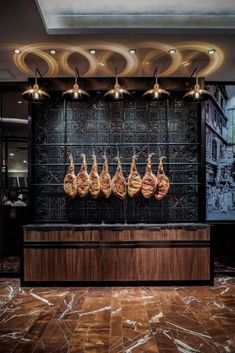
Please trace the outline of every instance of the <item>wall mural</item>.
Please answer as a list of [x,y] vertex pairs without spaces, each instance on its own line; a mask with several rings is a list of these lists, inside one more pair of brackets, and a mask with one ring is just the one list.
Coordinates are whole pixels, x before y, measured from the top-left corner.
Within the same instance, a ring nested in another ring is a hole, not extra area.
[[[199,173],[200,165],[197,109],[196,105],[183,102],[182,99],[173,98],[169,103],[143,101],[138,95],[128,102],[111,103],[103,100],[99,95],[93,96],[90,102],[82,103],[66,103],[61,100],[61,94],[57,93],[47,105],[33,105],[32,116],[32,176],[33,200],[35,204],[35,221],[40,222],[108,223],[148,223],[186,221],[199,221],[198,209],[200,190]],[[146,199],[140,194],[135,199],[128,196],[123,200],[112,195],[108,198],[101,196],[95,199],[88,195],[83,198],[79,197],[72,199],[65,195],[63,185],[64,177],[68,170],[70,152],[73,156],[75,165],[75,173],[78,173],[81,163],[81,154],[85,153],[89,172],[92,164],[92,154],[96,154],[100,174],[102,166],[104,152],[108,158],[110,176],[115,174],[117,164],[114,158],[119,154],[121,158],[123,171],[126,181],[130,172],[131,158],[134,153],[138,154],[137,168],[142,178],[145,170],[148,154],[155,153],[152,162],[152,170],[156,176],[160,156],[165,155],[164,167],[166,175],[169,177],[171,185],[170,191],[163,200],[157,202],[156,198]]]
[[206,161],[207,195],[207,220],[211,220],[218,221],[235,220],[235,86],[207,86],[215,99],[208,101],[205,105],[206,129]]

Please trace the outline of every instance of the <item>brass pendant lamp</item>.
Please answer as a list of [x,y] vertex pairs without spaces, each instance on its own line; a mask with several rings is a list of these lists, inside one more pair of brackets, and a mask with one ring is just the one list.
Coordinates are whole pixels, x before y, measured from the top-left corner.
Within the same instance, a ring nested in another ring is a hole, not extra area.
[[80,77],[77,67],[75,69],[75,82],[72,88],[68,90],[64,91],[62,95],[65,100],[70,101],[81,101],[86,100],[90,97],[88,93],[86,91],[82,90],[78,84],[78,77]]
[[46,101],[50,99],[50,95],[47,92],[40,88],[37,81],[38,81],[38,74],[42,79],[42,76],[38,68],[35,68],[35,82],[32,88],[29,89],[23,92],[22,96],[25,100],[33,102],[42,102]]
[[202,88],[201,87],[199,84],[198,74],[198,70],[199,69],[195,68],[191,75],[191,78],[195,73],[196,75],[196,83],[193,89],[184,95],[183,99],[186,101],[195,102],[199,102],[204,101],[210,98],[211,96],[210,92]]
[[105,93],[104,97],[112,101],[121,101],[125,99],[130,98],[131,96],[130,92],[124,89],[119,85],[117,71],[117,66],[115,69],[115,83],[114,88]]
[[143,94],[143,98],[150,100],[154,100],[161,101],[168,99],[170,97],[170,93],[167,91],[161,88],[158,83],[158,68],[157,66],[154,72],[155,82],[155,83],[152,89],[148,90]]

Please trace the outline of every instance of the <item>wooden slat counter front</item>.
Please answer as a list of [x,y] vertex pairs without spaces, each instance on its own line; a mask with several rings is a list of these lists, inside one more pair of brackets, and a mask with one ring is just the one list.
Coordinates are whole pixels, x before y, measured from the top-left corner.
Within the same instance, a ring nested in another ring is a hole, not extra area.
[[41,225],[36,224],[24,226],[24,247],[23,252],[21,285],[94,285],[149,284],[213,284],[212,265],[210,250],[210,226],[205,224],[164,224],[152,225],[148,224],[124,225],[100,225],[48,224]]

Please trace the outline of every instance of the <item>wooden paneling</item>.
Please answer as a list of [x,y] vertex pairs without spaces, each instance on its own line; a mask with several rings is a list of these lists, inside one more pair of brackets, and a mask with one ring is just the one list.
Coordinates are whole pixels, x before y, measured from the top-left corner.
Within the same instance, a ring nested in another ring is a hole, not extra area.
[[156,280],[208,280],[210,276],[209,265],[209,249],[203,248],[133,248],[129,249],[111,248],[106,248],[102,249],[24,249],[24,260],[25,281],[127,281]]
[[93,281],[100,277],[99,268],[100,270],[100,260],[96,249],[24,249],[24,280],[27,281],[84,281],[86,280]]
[[24,265],[24,282],[40,282],[73,281],[78,282],[127,281],[201,281],[210,281],[210,250],[209,243],[210,235],[209,228],[203,229],[168,229],[154,230],[148,229],[140,230],[130,229],[106,230],[102,229],[88,230],[59,230],[43,231],[33,230],[25,232]]
[[75,230],[59,230],[45,231],[31,230],[25,231],[24,240],[27,241],[147,241],[160,240],[164,241],[173,240],[180,240],[184,241],[195,240],[209,240],[209,228],[195,229],[183,229],[162,229],[158,230],[144,229],[140,230],[136,229],[123,229],[111,230],[105,229],[83,230],[79,231]]

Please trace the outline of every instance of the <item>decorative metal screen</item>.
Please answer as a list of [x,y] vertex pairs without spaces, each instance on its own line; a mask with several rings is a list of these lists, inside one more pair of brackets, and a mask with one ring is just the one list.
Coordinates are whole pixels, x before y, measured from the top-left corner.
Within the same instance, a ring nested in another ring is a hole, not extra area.
[[[180,99],[176,98],[167,103],[148,103],[138,97],[128,102],[114,103],[106,102],[101,98],[93,97],[89,103],[66,103],[61,100],[58,92],[48,105],[32,105],[32,188],[36,222],[110,223],[147,223],[189,221],[198,221],[198,199],[200,155],[199,140],[199,121],[196,105],[185,103]],[[68,153],[72,152],[74,159],[77,173],[81,163],[80,154],[86,153],[89,170],[92,162],[91,157],[93,150],[97,156],[99,164],[99,171],[101,171],[102,157],[105,150],[109,158],[110,174],[114,174],[116,167],[114,158],[119,151],[126,180],[129,174],[131,158],[135,152],[139,155],[137,166],[140,174],[144,175],[148,153],[154,152],[153,165],[153,172],[156,173],[160,155],[165,155],[167,159],[164,165],[166,175],[170,177],[171,187],[168,195],[160,202],[154,199],[147,200],[141,195],[133,199],[127,196],[126,200],[121,200],[112,195],[109,200],[102,197],[93,200],[89,195],[84,198],[67,199],[63,190],[63,179],[68,167]]]

